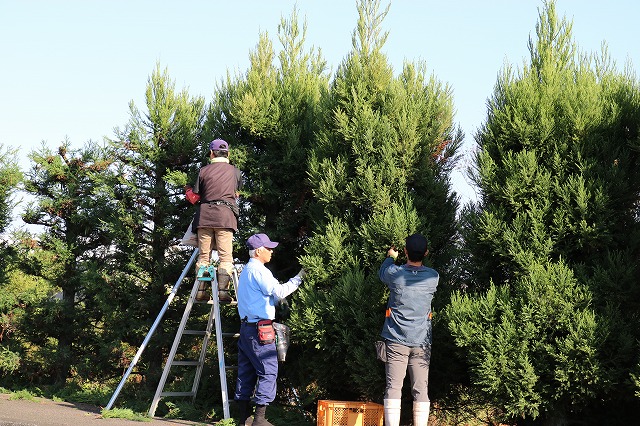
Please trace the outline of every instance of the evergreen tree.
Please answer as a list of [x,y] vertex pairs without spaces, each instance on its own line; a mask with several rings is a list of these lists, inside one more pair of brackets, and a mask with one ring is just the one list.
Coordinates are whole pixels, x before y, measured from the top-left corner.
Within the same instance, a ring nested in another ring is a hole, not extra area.
[[13,210],[16,203],[14,193],[22,179],[22,175],[16,160],[16,151],[6,148],[0,144],[0,233],[3,237],[0,242],[0,285],[6,281],[7,264],[11,257],[6,235],[7,228],[11,222]]
[[536,26],[536,40],[529,40],[530,62],[517,74],[509,66],[503,70],[488,105],[488,118],[475,137],[479,146],[475,178],[482,195],[479,205],[465,212],[465,234],[469,292],[455,297],[448,311],[450,329],[469,366],[471,381],[478,393],[496,407],[503,407],[503,418],[563,425],[573,420],[609,424],[617,423],[619,410],[608,410],[614,404],[626,404],[627,412],[637,412],[638,404],[628,380],[637,356],[637,327],[632,325],[638,314],[638,263],[640,227],[637,211],[640,182],[639,153],[637,144],[640,121],[640,92],[633,74],[617,74],[605,51],[598,55],[581,55],[571,37],[571,23],[557,17],[554,0],[545,3]]
[[387,35],[382,32],[381,24],[388,10],[380,11],[380,1],[358,1],[359,20],[353,35],[353,48],[338,69],[325,105],[322,125],[312,151],[309,167],[309,179],[315,198],[310,210],[314,229],[301,261],[309,273],[302,289],[293,298],[292,323],[303,363],[300,367],[307,378],[307,388],[319,396],[340,399],[364,398],[381,400],[384,383],[384,366],[375,359],[373,342],[379,339],[387,297],[386,288],[378,279],[377,272],[389,246],[393,244],[402,251],[405,236],[415,232],[423,233],[430,241],[430,262],[446,277],[451,264],[451,255],[456,232],[455,219],[457,200],[450,188],[449,177],[455,152],[462,137],[453,126],[453,101],[450,89],[433,77],[427,77],[425,64],[406,63],[397,78],[382,51]]
[[0,144],[0,233],[4,233],[11,222],[12,214],[15,203],[14,192],[17,188],[21,180],[22,175],[16,160],[16,151],[5,147]]
[[[178,92],[166,69],[162,71],[158,63],[148,81],[145,95],[147,112],[143,114],[134,103],[130,102],[130,120],[124,128],[116,130],[116,138],[110,141],[110,151],[114,161],[104,181],[110,215],[103,219],[113,243],[109,255],[109,262],[104,265],[106,287],[97,295],[105,305],[105,320],[109,325],[104,338],[113,344],[113,356],[124,355],[128,345],[138,346],[167,299],[168,289],[173,286],[187,262],[192,250],[178,245],[193,216],[192,206],[184,199],[184,185],[191,182],[188,177],[195,175],[199,162],[205,155],[201,145],[201,134],[204,117],[204,100],[200,97],[191,98],[186,89]],[[168,345],[175,334],[177,312],[168,312],[145,353],[149,374],[159,376]],[[151,380],[148,385],[155,386],[155,381]],[[143,375],[145,364],[140,364]]]
[[91,345],[93,331],[92,316],[87,315],[87,303],[91,304],[92,288],[100,285],[100,279],[95,272],[96,264],[103,260],[107,239],[98,219],[104,215],[102,199],[97,194],[96,175],[103,174],[110,163],[104,159],[101,148],[89,142],[81,150],[70,150],[68,140],[54,153],[45,147],[29,154],[34,166],[26,173],[25,190],[35,197],[35,201],[28,206],[22,216],[26,223],[44,227],[43,233],[30,245],[24,246],[20,257],[23,270],[29,274],[45,279],[61,291],[58,295],[28,307],[28,311],[24,318],[23,333],[28,334],[32,342],[40,345],[41,356],[51,351],[53,360],[46,366],[41,363],[40,377],[45,380],[54,379],[56,383],[63,384],[70,375],[72,367],[77,370],[81,368],[78,364],[86,352],[82,348]]
[[[307,178],[308,155],[318,129],[322,100],[328,92],[328,77],[325,73],[325,63],[318,51],[305,49],[306,25],[300,25],[295,8],[290,17],[282,19],[277,29],[281,48],[276,52],[267,33],[262,33],[255,49],[250,55],[250,67],[245,74],[227,78],[218,89],[208,114],[206,129],[209,140],[219,136],[230,142],[230,157],[232,162],[242,170],[245,184],[240,197],[241,214],[238,233],[235,237],[234,255],[243,260],[249,259],[245,243],[249,235],[258,232],[267,233],[271,239],[280,242],[272,261],[267,265],[278,279],[287,280],[299,270],[298,258],[309,232],[308,206],[311,192]],[[279,374],[279,396],[281,401],[294,402],[300,407],[300,383],[308,383],[294,363],[301,361],[291,347],[287,365]],[[281,310],[280,321],[287,316],[286,308]],[[305,401],[301,405],[315,405],[315,401]]]
[[1,237],[0,242],[0,363],[0,377],[14,372],[19,367],[19,356],[8,343],[11,336],[17,326],[17,311],[20,311],[19,303],[10,285],[9,272],[14,261],[14,252],[6,234],[7,228],[11,222],[12,214],[15,203],[14,192],[17,188],[22,178],[16,159],[16,151],[0,146],[0,233]]
[[234,255],[247,260],[246,238],[255,232],[265,232],[272,240],[281,242],[272,261],[267,265],[277,277],[289,279],[299,268],[296,259],[308,231],[308,221],[306,211],[310,190],[306,180],[308,153],[317,128],[321,100],[328,90],[328,78],[325,73],[325,62],[318,51],[305,51],[306,24],[300,26],[295,8],[289,19],[282,19],[278,27],[278,37],[283,49],[276,53],[267,33],[261,34],[256,48],[250,55],[250,67],[245,74],[227,78],[218,89],[208,115],[206,126],[209,139],[220,137],[228,141],[231,147],[230,160],[242,170],[245,180],[241,200],[241,216]]

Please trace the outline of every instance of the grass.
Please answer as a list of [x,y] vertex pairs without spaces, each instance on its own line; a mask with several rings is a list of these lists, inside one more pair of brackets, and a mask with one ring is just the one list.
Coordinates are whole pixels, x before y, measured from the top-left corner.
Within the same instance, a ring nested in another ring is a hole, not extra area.
[[27,390],[18,390],[20,391],[13,392],[10,394],[9,399],[12,400],[19,400],[36,401],[36,397],[34,394]]
[[103,418],[118,418],[130,420],[135,421],[146,422],[150,422],[151,418],[139,413],[136,413],[130,409],[123,409],[118,408],[114,409],[109,409],[111,410],[104,409],[100,412]]

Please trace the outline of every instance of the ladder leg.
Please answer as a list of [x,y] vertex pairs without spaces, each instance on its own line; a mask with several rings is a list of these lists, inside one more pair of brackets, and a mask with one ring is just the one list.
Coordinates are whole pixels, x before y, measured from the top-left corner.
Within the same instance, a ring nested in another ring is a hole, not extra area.
[[170,369],[176,354],[182,336],[188,320],[199,285],[199,281],[195,280],[191,293],[186,305],[185,310],[171,349],[163,370],[163,372],[151,405],[148,416],[153,417],[157,408],[157,406],[169,374]]
[[226,370],[222,330],[220,318],[220,310],[219,301],[217,295],[217,281],[215,287],[216,290],[214,300],[214,308],[213,306],[215,320],[216,340],[218,356],[218,365],[220,377],[221,392],[223,408],[224,419],[230,419],[230,415],[227,383]]
[[193,252],[190,259],[186,265],[168,297],[164,305],[140,347],[137,352],[115,391],[105,409],[110,410],[115,402],[115,401],[126,381],[143,352],[155,331],[168,307],[175,296],[182,282],[199,252],[199,251],[196,247]]

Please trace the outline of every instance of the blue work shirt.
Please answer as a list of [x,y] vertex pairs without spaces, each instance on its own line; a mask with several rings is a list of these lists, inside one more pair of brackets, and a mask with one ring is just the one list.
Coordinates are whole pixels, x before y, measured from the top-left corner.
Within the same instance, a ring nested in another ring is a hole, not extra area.
[[238,306],[239,315],[243,321],[246,317],[248,322],[256,322],[262,319],[269,319],[273,320],[275,317],[275,306],[279,300],[284,298],[296,290],[303,280],[296,275],[287,282],[281,285],[265,265],[257,259],[251,258],[239,276],[237,292]]
[[384,339],[411,347],[425,347],[431,344],[432,339],[431,316],[431,303],[439,281],[439,274],[434,269],[423,266],[395,265],[393,258],[387,257],[380,267],[379,274],[381,281],[387,285],[390,291],[387,312],[381,335]]

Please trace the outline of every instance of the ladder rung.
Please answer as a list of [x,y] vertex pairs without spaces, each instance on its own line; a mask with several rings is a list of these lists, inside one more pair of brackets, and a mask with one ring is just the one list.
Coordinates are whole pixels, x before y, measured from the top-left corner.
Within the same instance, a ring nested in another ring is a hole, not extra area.
[[207,334],[206,330],[185,330],[184,329],[183,334],[194,335],[198,335],[203,336],[207,335]]
[[238,366],[225,366],[225,369],[228,370],[237,370],[238,368]]
[[240,334],[239,333],[223,332],[222,335],[224,337],[236,337],[236,338],[240,336]]
[[200,364],[199,361],[174,361],[170,364],[173,366],[175,365],[182,366],[196,366]]
[[[213,304],[213,300],[203,301],[199,301],[194,299],[193,303],[198,304],[206,304],[211,305]],[[228,305],[235,306],[237,305],[237,301],[233,300],[235,301],[227,302],[220,302],[220,305]]]
[[162,396],[191,396],[191,397],[195,396],[195,393],[193,392],[163,392],[159,395]]

